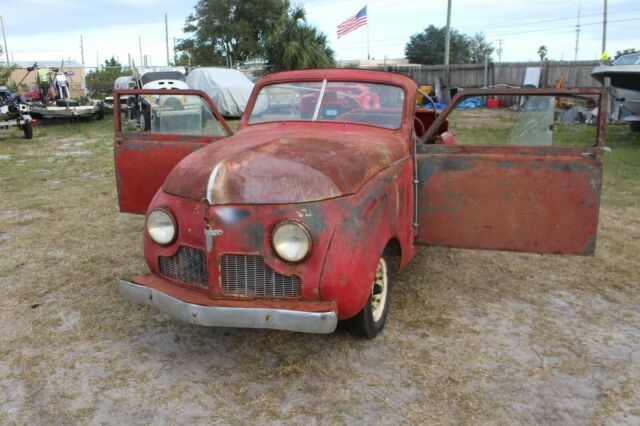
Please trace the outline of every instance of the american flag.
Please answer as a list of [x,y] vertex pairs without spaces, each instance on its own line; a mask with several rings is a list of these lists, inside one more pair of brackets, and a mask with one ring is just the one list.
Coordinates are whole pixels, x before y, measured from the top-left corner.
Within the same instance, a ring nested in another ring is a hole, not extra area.
[[367,5],[355,15],[349,18],[337,26],[337,35],[338,39],[343,36],[356,29],[367,24]]

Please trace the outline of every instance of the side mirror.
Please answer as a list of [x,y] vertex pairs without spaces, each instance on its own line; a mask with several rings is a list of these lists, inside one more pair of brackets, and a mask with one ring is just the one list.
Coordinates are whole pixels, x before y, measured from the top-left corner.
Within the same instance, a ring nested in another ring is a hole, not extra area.
[[128,88],[131,89],[135,89],[136,87],[136,83],[132,81],[128,82]]

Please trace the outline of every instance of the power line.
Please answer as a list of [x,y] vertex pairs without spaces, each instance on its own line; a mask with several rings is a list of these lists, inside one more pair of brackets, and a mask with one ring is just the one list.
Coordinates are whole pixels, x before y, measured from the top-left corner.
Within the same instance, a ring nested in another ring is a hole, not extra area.
[[[495,34],[492,35],[493,37],[498,36],[505,36],[509,35],[535,33],[545,31],[556,31],[560,30],[573,29],[575,26],[561,26],[563,27],[558,27],[525,31],[512,32]],[[632,18],[613,20],[607,21],[611,23],[616,22],[623,22],[640,21],[640,17],[636,17]],[[341,46],[341,50],[355,50],[362,47],[364,45],[360,42],[358,46],[343,48]],[[388,47],[395,46],[399,43],[387,43],[385,44],[376,44],[376,46],[381,47]],[[599,21],[597,22],[592,22],[584,24],[581,24],[581,27],[599,25],[602,23]],[[398,38],[397,40],[406,40],[406,38]],[[386,39],[386,41],[391,41],[395,39]]]

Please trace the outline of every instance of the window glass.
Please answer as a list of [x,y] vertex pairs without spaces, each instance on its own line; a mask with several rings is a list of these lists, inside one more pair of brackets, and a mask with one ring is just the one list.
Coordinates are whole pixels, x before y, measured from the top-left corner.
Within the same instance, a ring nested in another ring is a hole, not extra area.
[[639,64],[640,62],[640,53],[638,54],[632,54],[620,56],[619,58],[614,61],[614,65],[628,65]]
[[365,124],[395,129],[401,126],[405,96],[403,89],[392,85],[356,82],[300,82],[269,85],[261,89],[249,119],[250,124],[275,121],[335,121],[347,123]]
[[503,145],[526,146],[593,146],[597,140],[597,120],[596,97],[515,96],[463,99],[458,105],[462,107],[451,112],[447,118],[449,122],[449,131],[455,134],[455,143],[463,145]]
[[226,136],[226,132],[213,113],[208,104],[204,99],[196,95],[184,95],[167,91],[167,94],[155,95],[148,94],[128,96],[126,107],[122,108],[121,121],[122,131],[146,132],[166,134],[191,135]]

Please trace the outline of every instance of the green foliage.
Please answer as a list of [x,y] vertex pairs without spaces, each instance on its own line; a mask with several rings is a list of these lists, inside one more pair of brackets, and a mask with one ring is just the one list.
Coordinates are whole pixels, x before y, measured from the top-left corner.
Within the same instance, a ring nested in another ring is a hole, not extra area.
[[15,67],[6,67],[0,66],[0,86],[5,86],[8,84],[8,80],[14,68]]
[[288,0],[199,0],[195,7],[195,12],[187,18],[184,28],[184,33],[191,34],[188,38],[182,39],[176,47],[179,53],[176,61],[181,63],[189,60],[193,66],[222,65],[233,66],[264,57],[266,40],[280,30],[286,18],[289,5]]
[[541,45],[538,49],[537,53],[540,58],[541,62],[542,61],[546,60],[548,51],[546,46],[545,45]]
[[614,59],[616,59],[621,56],[624,55],[634,53],[639,53],[640,51],[634,48],[628,48],[621,51],[617,51],[615,56]]
[[282,30],[269,39],[266,45],[266,58],[275,71],[331,67],[334,63],[333,50],[328,47],[326,35],[306,21],[306,13],[303,7],[296,7],[291,11],[283,25]]
[[[444,63],[444,56],[446,32],[446,27],[439,28],[431,25],[422,32],[412,35],[409,41],[405,47],[405,56],[412,63],[418,63],[428,65],[440,64]],[[449,63],[483,63],[486,57],[490,57],[494,50],[495,50],[491,43],[487,42],[482,33],[477,33],[472,36],[465,35],[454,29],[451,29],[450,36],[450,48]]]
[[112,56],[110,59],[106,60],[103,66],[95,70],[90,71],[87,75],[85,80],[87,87],[93,96],[102,96],[112,93],[114,81],[119,77],[132,74],[132,70],[124,67]]

